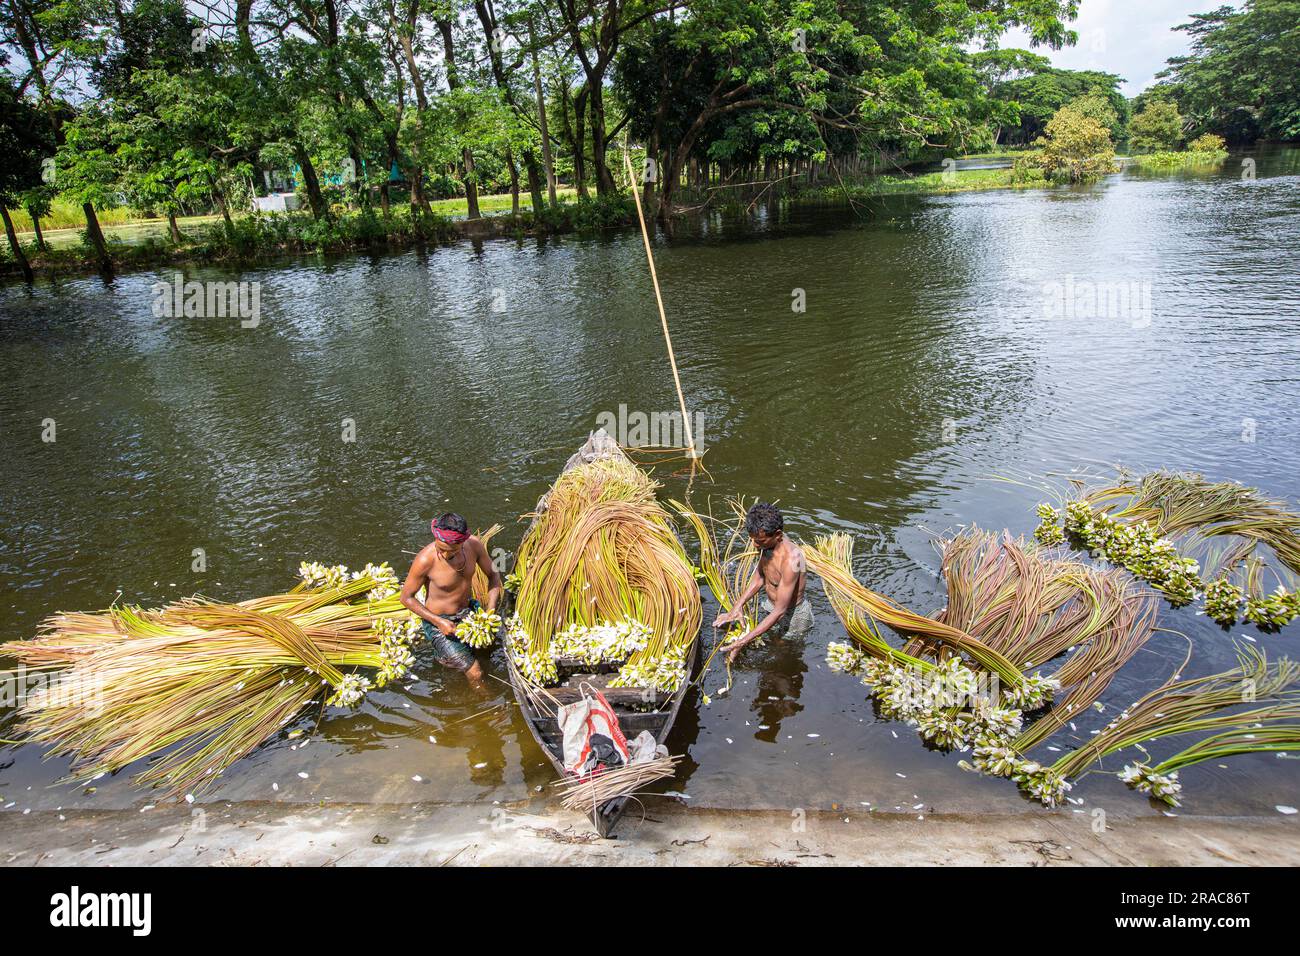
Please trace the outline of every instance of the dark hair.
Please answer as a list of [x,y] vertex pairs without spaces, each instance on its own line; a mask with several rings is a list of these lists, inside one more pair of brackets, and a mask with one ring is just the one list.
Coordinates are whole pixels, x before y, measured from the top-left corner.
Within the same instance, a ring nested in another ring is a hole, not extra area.
[[760,532],[770,535],[782,531],[783,527],[783,517],[779,509],[770,503],[760,502],[749,508],[746,517],[746,529],[751,536]]
[[438,516],[434,522],[434,526],[439,529],[464,534],[468,534],[468,526],[465,518],[458,514],[453,512],[448,512]]

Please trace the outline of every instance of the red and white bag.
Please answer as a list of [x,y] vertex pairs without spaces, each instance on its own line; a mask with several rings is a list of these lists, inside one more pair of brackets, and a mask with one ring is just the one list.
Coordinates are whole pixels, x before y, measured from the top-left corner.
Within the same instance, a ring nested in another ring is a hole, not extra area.
[[583,684],[583,699],[559,707],[557,718],[563,737],[563,756],[565,769],[578,777],[602,769],[609,769],[626,765],[630,758],[627,741],[619,725],[616,715],[604,695],[598,691],[589,694],[590,685]]

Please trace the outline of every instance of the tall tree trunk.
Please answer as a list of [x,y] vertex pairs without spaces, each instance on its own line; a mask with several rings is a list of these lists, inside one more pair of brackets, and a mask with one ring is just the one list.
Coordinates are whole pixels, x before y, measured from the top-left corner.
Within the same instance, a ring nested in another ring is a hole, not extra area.
[[542,152],[549,202],[553,209],[557,204],[557,199],[553,161],[549,136],[546,103],[542,85],[533,21],[529,19],[530,44],[532,55],[533,78],[539,118],[539,126],[542,142]]
[[214,194],[220,211],[222,216],[227,233],[232,233],[234,229],[234,225],[226,197],[223,191],[218,188],[214,188]]
[[[293,151],[295,159],[301,170],[312,213],[315,219],[329,218],[329,212],[328,205],[322,193],[314,166],[304,146],[296,140],[293,144]],[[223,199],[222,203],[223,213],[228,216]]]
[[177,219],[175,213],[169,210],[167,216],[171,241],[176,244],[180,244],[184,239],[179,229]]
[[588,198],[589,194],[587,189],[585,156],[586,134],[585,123],[587,92],[585,84],[574,98],[575,117],[574,158],[575,178],[580,198]]
[[591,86],[589,93],[589,102],[593,156],[598,195],[605,196],[615,192],[616,186],[606,158],[606,130],[603,91],[599,86]]
[[12,254],[19,265],[26,282],[32,283],[34,279],[33,271],[19,243],[7,206],[0,204],[0,214],[3,218],[3,223]]
[[113,265],[98,218],[92,203],[83,201],[82,207],[87,226],[87,233],[94,249],[102,273],[109,274],[113,273]]
[[35,240],[38,251],[43,252],[49,251],[43,236],[43,231],[40,222],[40,216],[30,207],[28,207],[28,213],[33,223]]
[[545,208],[541,186],[541,172],[535,154],[530,148],[523,151],[523,157],[533,208],[534,214],[540,216]]
[[506,147],[506,160],[510,178],[510,190],[512,202],[512,217],[518,217],[520,210],[520,198],[519,179],[517,165],[511,149]]
[[466,189],[467,219],[476,219],[481,218],[478,196],[478,187],[476,177],[475,162],[471,151],[467,146],[462,153],[462,164],[465,171],[464,185]]
[[[456,63],[452,22],[451,18],[437,18],[435,22],[442,36],[444,51],[444,60],[449,90],[459,89],[460,81]],[[467,212],[467,219],[479,219],[478,189],[475,174],[474,162],[471,150],[467,147],[462,150],[462,163],[464,170],[464,184],[466,192]]]

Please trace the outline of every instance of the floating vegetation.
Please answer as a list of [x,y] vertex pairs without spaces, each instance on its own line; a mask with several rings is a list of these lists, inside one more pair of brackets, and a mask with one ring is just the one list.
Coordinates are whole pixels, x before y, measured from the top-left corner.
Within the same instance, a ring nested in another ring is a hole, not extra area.
[[[1046,503],[1037,508],[1041,522],[1034,536],[1043,543],[1055,543],[1066,537],[1152,585],[1177,607],[1203,598],[1205,614],[1226,628],[1241,618],[1266,631],[1278,630],[1300,615],[1300,514],[1254,489],[1232,482],[1212,482],[1197,474],[1156,471],[1135,479],[1124,476],[1112,484],[1080,492],[1080,496],[1066,503],[1064,514]],[[1265,571],[1269,571],[1277,581],[1274,591],[1266,594]]]
[[[842,572],[852,554],[844,540],[820,539],[817,572],[834,571],[834,579],[824,578],[828,595],[856,645],[831,643],[826,658],[831,669],[852,674],[871,687],[882,716],[910,723],[931,745],[972,752],[971,770],[1013,779],[1033,797],[1053,806],[1071,789],[1067,774],[1024,755],[1094,703],[1122,667],[1150,637],[1155,625],[1156,601],[1121,572],[1098,570],[1069,559],[1058,549],[975,530],[943,543],[942,573],[948,588],[948,606],[928,624],[944,625],[964,636],[965,645],[986,658],[1006,661],[1023,676],[1018,683],[1004,685],[996,672],[980,670],[973,650],[970,664],[934,645],[932,637],[914,631],[900,652],[885,643],[858,601],[849,600]],[[1066,654],[1065,662],[1050,676],[1034,670]]]
[[[71,757],[74,779],[114,773],[145,757],[152,758],[147,769],[135,778],[140,785],[164,787],[170,797],[191,794],[211,784],[227,767],[259,746],[316,700],[344,708],[358,705],[368,692],[405,676],[415,662],[412,647],[422,637],[418,619],[400,603],[398,576],[388,564],[368,564],[358,571],[306,561],[299,568],[300,583],[290,591],[232,604],[191,597],[154,610],[119,605],[97,613],[62,613],[46,619],[35,639],[0,644],[0,652],[16,659],[28,671],[48,675],[48,683],[29,694],[18,710],[18,731],[31,741],[48,745],[50,754]],[[471,583],[480,602],[487,600],[488,577],[478,568]],[[495,526],[479,536],[485,543],[500,529]]]
[[[1050,678],[1066,692],[1047,713],[1042,714],[1016,739],[1015,747],[1023,752],[1037,745],[1099,698],[1121,667],[1144,645],[1155,627],[1157,603],[1121,572],[1099,570],[1068,558],[1062,550],[974,529],[943,543],[941,572],[947,586],[948,604],[936,619],[960,628],[1007,657],[1025,672],[1070,654]],[[1034,699],[1021,699],[1012,688],[1006,695],[1009,705],[1031,710]],[[1031,675],[1025,679],[1030,689],[1042,677]],[[905,650],[917,653],[922,645],[914,641]]]
[[674,533],[668,515],[655,499],[656,482],[620,454],[577,462],[563,472],[539,504],[538,512],[518,551],[515,572],[519,579],[514,615],[507,627],[507,644],[513,664],[527,681],[545,686],[559,679],[558,663],[570,649],[581,659],[599,646],[602,661],[619,649],[629,651],[613,686],[639,686],[670,692],[680,686],[702,619],[700,597],[692,567]]

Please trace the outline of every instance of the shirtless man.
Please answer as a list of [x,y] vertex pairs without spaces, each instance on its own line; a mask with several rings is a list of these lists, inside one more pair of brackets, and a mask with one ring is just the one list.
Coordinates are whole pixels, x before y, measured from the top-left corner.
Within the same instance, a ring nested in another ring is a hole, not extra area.
[[743,647],[770,630],[776,638],[790,633],[801,635],[811,629],[813,621],[811,606],[805,597],[806,573],[805,559],[800,548],[783,535],[783,515],[775,506],[761,501],[750,508],[746,516],[746,528],[755,547],[760,550],[761,556],[755,575],[731,612],[720,614],[714,621],[715,628],[740,621],[742,608],[764,587],[766,594],[761,606],[767,615],[746,633],[728,643],[727,650],[729,662],[734,663]]
[[[422,619],[425,638],[432,641],[440,663],[465,673],[472,685],[481,686],[482,669],[471,648],[455,638],[456,626],[480,605],[472,596],[472,581],[476,567],[482,568],[489,581],[488,610],[494,611],[499,603],[503,588],[502,577],[493,565],[482,542],[468,533],[467,521],[456,513],[444,513],[431,523],[434,541],[423,549],[415,558],[401,590],[401,603]],[[426,590],[425,602],[421,604],[417,596],[422,587]]]

